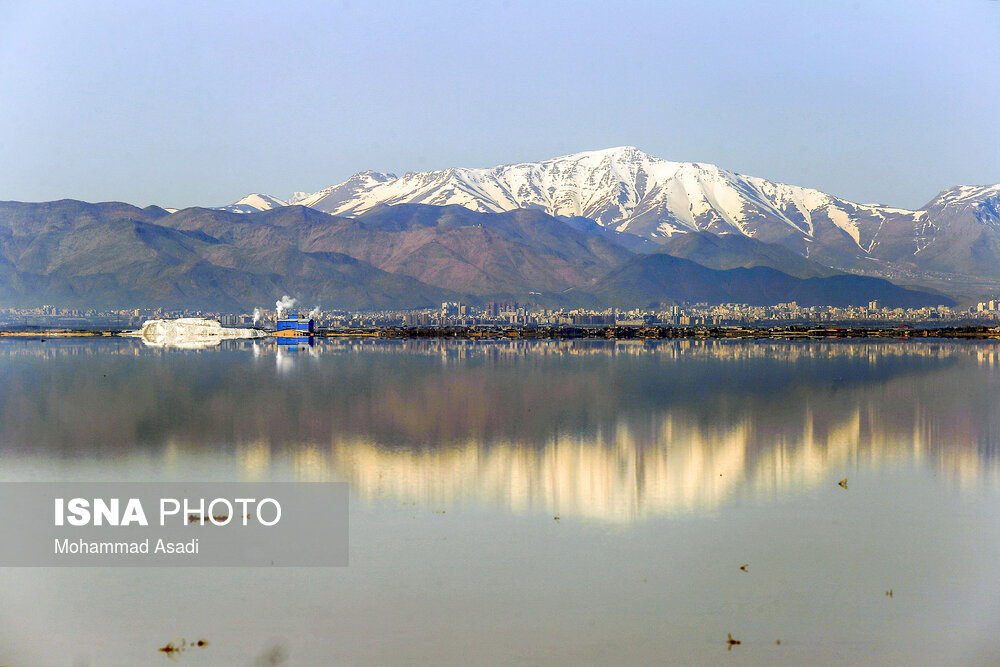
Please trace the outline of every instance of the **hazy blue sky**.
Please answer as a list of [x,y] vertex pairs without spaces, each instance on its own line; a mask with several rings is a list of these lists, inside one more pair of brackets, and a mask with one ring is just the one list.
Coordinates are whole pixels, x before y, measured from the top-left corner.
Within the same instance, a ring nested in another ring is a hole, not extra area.
[[0,199],[45,200],[67,197],[171,206],[224,205],[254,190],[285,197],[296,190],[315,191],[365,169],[402,173],[455,166],[490,166],[628,144],[665,159],[710,162],[738,172],[818,188],[849,199],[917,207],[948,186],[1000,182],[1000,3],[994,0],[774,1],[598,2],[214,2],[64,2],[0,0]]

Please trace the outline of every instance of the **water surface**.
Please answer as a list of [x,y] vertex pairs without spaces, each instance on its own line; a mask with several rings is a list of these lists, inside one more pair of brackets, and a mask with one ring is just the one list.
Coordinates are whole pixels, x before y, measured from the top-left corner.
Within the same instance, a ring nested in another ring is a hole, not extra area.
[[[323,569],[0,569],[0,664],[51,665],[174,664],[155,649],[176,637],[209,639],[211,645],[178,658],[188,665],[317,664],[716,664],[991,664],[1000,660],[1000,465],[1000,402],[996,400],[1000,351],[989,341],[707,341],[623,342],[325,341],[295,350],[278,349],[274,341],[228,343],[202,350],[153,349],[131,339],[0,341],[0,480],[348,481],[352,490],[350,567]],[[727,633],[743,642],[728,651]]]

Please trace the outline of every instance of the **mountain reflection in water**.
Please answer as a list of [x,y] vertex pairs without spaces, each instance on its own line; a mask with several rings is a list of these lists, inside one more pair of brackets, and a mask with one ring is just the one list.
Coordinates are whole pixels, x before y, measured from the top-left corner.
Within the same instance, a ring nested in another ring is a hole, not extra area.
[[845,468],[920,464],[965,488],[997,484],[998,409],[991,397],[997,386],[998,350],[990,343],[947,341],[714,341],[622,342],[324,341],[303,350],[281,350],[271,341],[226,344],[202,351],[148,349],[130,340],[45,343],[0,342],[0,440],[7,455],[76,461],[122,459],[154,460],[167,473],[204,458],[228,462],[236,479],[270,479],[282,474],[303,480],[345,479],[359,498],[435,505],[470,504],[519,512],[542,512],[624,523],[662,514],[710,512],[738,495],[766,499],[840,479]]

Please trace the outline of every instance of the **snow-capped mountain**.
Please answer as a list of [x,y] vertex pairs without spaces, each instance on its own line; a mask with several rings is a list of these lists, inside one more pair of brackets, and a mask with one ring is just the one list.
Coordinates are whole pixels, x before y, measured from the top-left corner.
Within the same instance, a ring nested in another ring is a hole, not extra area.
[[[399,179],[393,174],[386,174],[370,171],[355,174],[345,182],[329,187],[312,194],[298,193],[292,198],[292,203],[312,207],[327,212],[333,212],[332,207],[336,207],[340,203],[368,197],[368,193],[385,183]],[[349,212],[339,210],[336,214],[353,215],[364,212],[380,202],[376,200],[372,205]]]
[[[901,262],[907,266],[919,266],[919,255],[936,242],[941,227],[931,212],[955,211],[962,206],[982,208],[982,198],[1000,188],[956,188],[947,200],[914,211],[873,204],[856,204],[813,189],[779,183],[731,172],[711,164],[674,162],[651,156],[631,146],[573,154],[539,162],[483,168],[457,168],[398,176],[373,172],[362,172],[343,182],[310,195],[299,194],[291,201],[337,215],[356,216],[382,204],[416,203],[436,205],[458,205],[480,212],[499,212],[533,207],[557,216],[580,216],[592,219],[605,227],[661,242],[677,234],[695,231],[742,234],[761,241],[779,243],[804,256],[840,268],[855,270],[877,269],[880,261]],[[983,221],[996,220],[996,209],[983,209]]]
[[921,223],[915,231],[916,247],[912,257],[914,264],[923,269],[978,276],[1000,277],[1000,184],[979,186],[959,186],[943,191],[921,209]]
[[253,193],[246,196],[233,204],[221,208],[221,210],[237,213],[250,213],[258,211],[270,210],[288,205],[288,202],[269,195]]
[[[552,215],[588,217],[605,226],[651,238],[668,237],[678,233],[701,230],[755,234],[755,218],[774,218],[806,234],[812,234],[812,213],[832,206],[839,209],[846,203],[815,190],[773,183],[762,179],[743,176],[709,164],[673,162],[650,156],[631,146],[575,154],[538,162],[479,169],[460,168],[395,176],[368,172],[314,194],[298,202],[338,215],[357,215],[379,204],[416,203],[439,205],[457,204],[477,211],[498,212],[521,208],[539,208]],[[860,244],[862,235],[850,217],[833,214],[833,220]]]
[[994,185],[972,186],[965,185],[958,186],[942,192],[922,208],[934,216],[970,214],[982,224],[1000,229],[1000,184]]

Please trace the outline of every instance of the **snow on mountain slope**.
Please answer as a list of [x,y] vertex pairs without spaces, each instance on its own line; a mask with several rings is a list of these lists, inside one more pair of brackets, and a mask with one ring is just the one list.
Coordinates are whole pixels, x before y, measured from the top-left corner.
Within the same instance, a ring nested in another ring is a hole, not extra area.
[[883,211],[901,215],[914,213],[883,207],[853,204],[812,189],[774,183],[763,179],[739,175],[708,164],[671,162],[648,155],[633,147],[621,147],[570,155],[543,161],[478,169],[458,168],[396,176],[367,172],[297,201],[337,215],[356,216],[379,204],[416,203],[439,205],[457,204],[478,211],[500,212],[520,208],[538,208],[554,215],[591,217],[603,226],[653,239],[704,229],[718,233],[734,232],[776,241],[790,234],[811,241],[817,222],[838,228],[862,253],[871,250]]
[[[807,257],[842,269],[865,270],[874,266],[871,260],[909,263],[938,237],[939,227],[929,206],[917,212],[875,204],[856,204],[813,189],[783,184],[727,171],[711,164],[672,162],[651,156],[633,147],[620,147],[568,155],[539,162],[483,168],[458,168],[402,175],[362,172],[344,182],[309,195],[299,193],[290,201],[337,215],[356,216],[382,204],[415,203],[437,205],[459,205],[483,213],[535,207],[555,216],[580,216],[592,219],[607,228],[662,242],[676,234],[697,231],[743,234],[765,242],[779,243]],[[943,193],[937,211],[975,201],[986,222],[997,219],[981,202],[990,192],[966,186]]]
[[329,203],[347,201],[353,198],[362,197],[368,192],[380,185],[397,178],[392,174],[386,174],[370,171],[355,174],[345,182],[329,187],[312,194],[296,193],[289,203],[298,205],[309,206],[327,212],[333,212]]
[[1000,184],[973,186],[968,185],[958,186],[942,192],[924,208],[928,208],[934,205],[949,206],[959,206],[979,203],[987,199],[1000,196]]
[[922,209],[932,213],[934,217],[942,220],[963,215],[970,216],[982,225],[990,227],[996,230],[1000,230],[1000,184],[979,186],[958,186],[942,192]]
[[269,210],[287,205],[287,202],[269,195],[252,193],[246,196],[237,202],[221,209],[226,211],[238,213],[251,213],[257,211]]
[[1000,277],[1000,184],[980,186],[958,186],[942,192],[921,209],[924,216],[915,234],[917,248],[912,259],[919,268],[977,276]]

